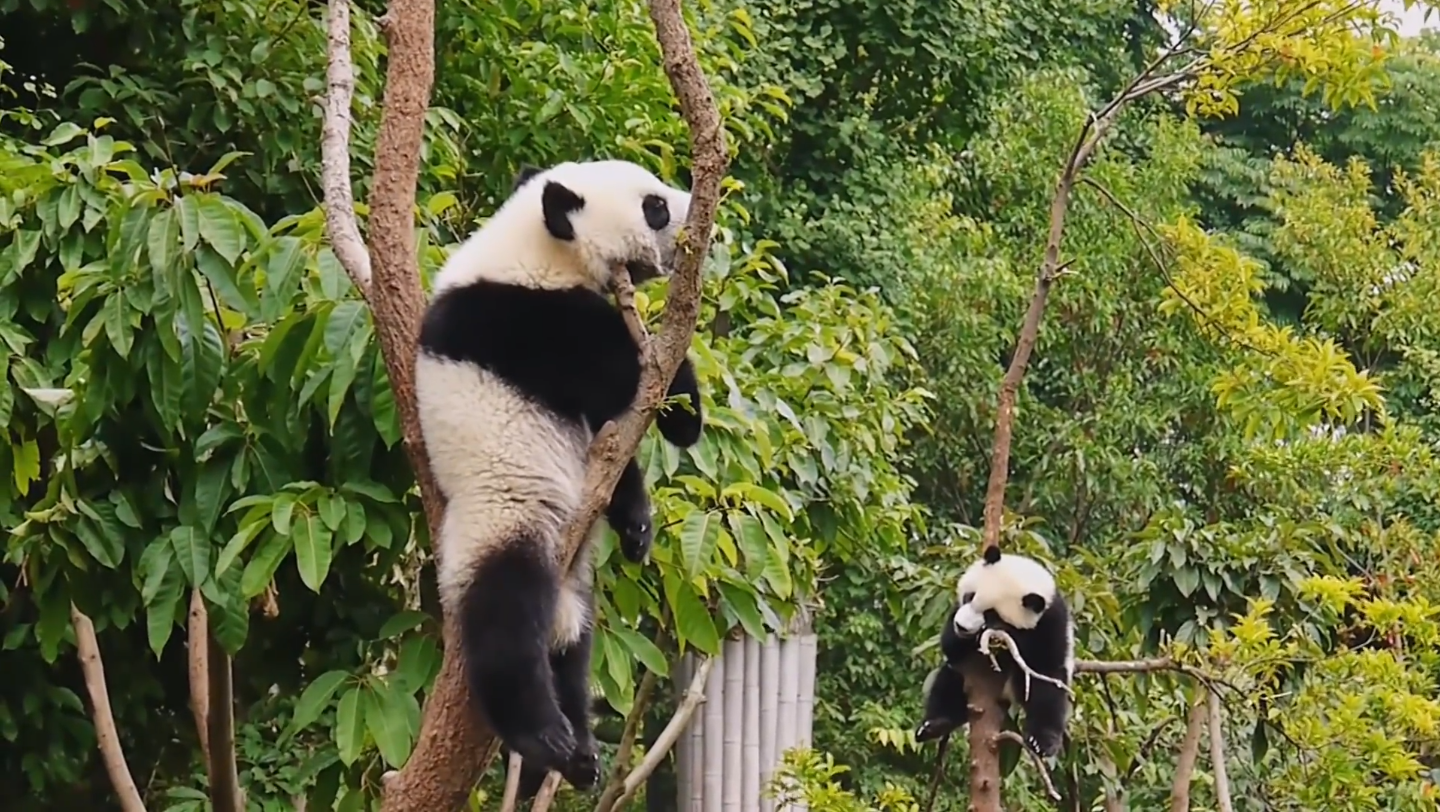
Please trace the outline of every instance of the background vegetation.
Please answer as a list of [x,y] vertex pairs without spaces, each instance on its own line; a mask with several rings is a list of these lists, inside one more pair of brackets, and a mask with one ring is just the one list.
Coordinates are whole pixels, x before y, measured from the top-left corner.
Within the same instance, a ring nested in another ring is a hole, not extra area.
[[[197,591],[234,663],[240,777],[251,809],[358,809],[374,802],[380,775],[408,757],[441,649],[429,547],[371,317],[324,241],[318,178],[324,8],[301,0],[0,0],[0,527],[0,800],[17,811],[112,808],[76,655],[71,605],[95,622],[123,748],[151,809],[207,809],[205,764],[188,703],[186,610]],[[1060,278],[1019,400],[1006,545],[1055,562],[1078,614],[1080,655],[1100,661],[1168,656],[1207,676],[1224,700],[1229,787],[1235,809],[1430,811],[1440,802],[1440,467],[1435,458],[1440,390],[1440,133],[1440,40],[1390,38],[1368,4],[1274,2],[1219,9],[1189,33],[1197,49],[1244,41],[1260,19],[1294,18],[1286,32],[1223,65],[1237,80],[1151,96],[1127,109],[1073,197]],[[684,454],[648,437],[641,450],[662,527],[652,567],[640,568],[600,551],[601,619],[593,673],[615,715],[630,714],[645,673],[666,677],[681,651],[715,652],[725,633],[781,627],[802,604],[822,635],[814,748],[794,766],[812,810],[906,807],[924,795],[934,754],[909,738],[953,579],[975,553],[997,390],[1033,286],[1056,177],[1086,116],[1148,65],[1167,36],[1151,2],[715,1],[687,10],[735,155],[693,350],[712,422],[702,443]],[[685,183],[685,139],[643,2],[452,2],[437,8],[437,77],[419,180],[422,273],[499,202],[519,165],[593,156],[627,157]],[[1066,809],[1164,806],[1200,682],[1180,675],[1081,677],[1071,744],[1054,773]],[[374,1],[356,8],[356,178],[369,175],[384,57]],[[1005,786],[1011,808],[1050,809],[1032,765],[1021,765]],[[956,743],[937,809],[964,809],[964,743]],[[1191,808],[1218,809],[1214,765],[1197,768]],[[662,678],[641,738],[651,741],[676,703]],[[641,291],[641,311],[656,312],[664,284]],[[670,808],[665,770],[646,803]],[[579,810],[593,801],[563,790],[559,805]],[[475,800],[495,804],[497,769]]]

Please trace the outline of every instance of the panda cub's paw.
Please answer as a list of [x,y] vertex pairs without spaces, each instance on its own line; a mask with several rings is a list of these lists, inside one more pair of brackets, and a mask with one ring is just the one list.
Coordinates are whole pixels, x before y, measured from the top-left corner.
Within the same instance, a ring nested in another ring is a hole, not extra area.
[[622,553],[627,560],[638,563],[644,561],[649,554],[655,533],[650,503],[646,500],[623,514],[611,517],[612,526],[618,536]]
[[511,748],[520,754],[524,762],[538,767],[542,766],[548,769],[561,770],[570,759],[577,747],[576,738],[569,721],[563,718],[535,734],[518,737]]
[[1058,755],[1062,747],[1063,737],[1060,733],[1052,731],[1042,731],[1038,732],[1030,732],[1024,737],[1026,745],[1034,752],[1044,758],[1052,758]]
[[576,789],[583,791],[593,788],[598,782],[600,777],[600,760],[594,740],[579,744],[560,770],[562,777]]
[[922,721],[915,731],[915,738],[917,742],[924,742],[940,738],[951,732],[958,726],[948,718],[935,718]]

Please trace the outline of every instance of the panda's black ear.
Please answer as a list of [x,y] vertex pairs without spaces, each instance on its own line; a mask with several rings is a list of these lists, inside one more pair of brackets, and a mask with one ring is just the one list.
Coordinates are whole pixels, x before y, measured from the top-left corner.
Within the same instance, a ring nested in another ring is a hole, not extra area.
[[512,189],[512,193],[520,188],[531,179],[542,172],[542,168],[527,164],[523,164],[519,170],[513,182]]
[[986,564],[995,564],[1001,559],[1001,552],[999,546],[990,546],[985,548],[983,555],[984,560]]
[[1041,594],[1032,592],[1025,595],[1021,600],[1022,605],[1029,611],[1037,615],[1043,613],[1047,606],[1047,601]]
[[580,210],[585,204],[584,199],[572,190],[556,181],[546,181],[542,196],[542,207],[545,224],[550,234],[558,240],[569,241],[575,239],[575,230],[570,218],[571,213]]

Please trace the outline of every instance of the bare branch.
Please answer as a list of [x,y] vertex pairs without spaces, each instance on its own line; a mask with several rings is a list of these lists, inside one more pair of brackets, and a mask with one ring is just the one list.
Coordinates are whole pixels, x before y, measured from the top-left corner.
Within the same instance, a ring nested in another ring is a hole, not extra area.
[[559,787],[561,776],[558,772],[550,771],[542,782],[532,804],[530,812],[546,812],[552,804]]
[[71,617],[76,637],[77,651],[92,709],[92,718],[102,759],[120,805],[123,812],[145,812],[145,807],[128,767],[119,739],[108,696],[103,663],[94,627],[90,619],[72,604]]
[[1040,755],[1026,745],[1023,738],[1013,731],[1003,730],[992,740],[992,746],[998,748],[999,742],[1003,740],[1010,740],[1019,746],[1022,752],[1029,754],[1041,778],[1050,799],[1057,802],[1061,800],[1061,795],[1055,787],[1046,765]]
[[629,770],[634,745],[639,733],[641,719],[649,708],[659,678],[657,673],[647,669],[636,691],[631,710],[628,717],[613,760],[611,776],[595,807],[596,812],[607,812],[624,789],[625,779]]
[[657,769],[689,723],[698,707],[707,700],[702,689],[715,662],[713,658],[706,657],[699,663],[695,673],[676,711],[653,745],[648,750],[643,760],[625,779],[623,792],[610,808],[610,812],[624,809],[652,773]]
[[516,809],[522,765],[522,756],[517,752],[511,752],[507,762],[506,779],[500,808],[500,812],[512,812]]
[[206,638],[209,703],[207,725],[210,746],[209,771],[211,807],[214,812],[242,812],[245,808],[239,784],[234,735],[232,669],[232,659],[207,630]]
[[1190,710],[1186,730],[1178,756],[1171,792],[1171,812],[1188,812],[1190,804],[1190,790],[1199,750],[1199,743],[1207,717],[1205,699],[1196,699]]
[[335,256],[362,294],[368,295],[372,276],[371,261],[360,234],[354,208],[354,198],[351,184],[349,146],[350,142],[351,108],[355,85],[350,43],[350,0],[328,0],[327,80],[321,141],[322,159],[322,182],[327,235]]
[[979,647],[981,653],[988,656],[995,671],[1000,671],[1001,667],[995,655],[989,649],[995,640],[999,640],[1008,648],[1014,662],[1025,675],[1025,695],[1028,699],[1031,679],[1037,679],[1054,685],[1073,697],[1074,693],[1071,687],[1061,680],[1034,671],[1020,654],[1018,646],[1010,635],[1001,630],[991,628],[984,631],[980,636]]
[[191,594],[187,620],[187,650],[190,704],[204,760],[209,765],[210,755],[208,723],[209,703],[208,664],[208,614],[200,590],[194,589]]
[[1225,761],[1222,706],[1218,695],[1214,690],[1207,690],[1208,695],[1209,735],[1210,751],[1217,803],[1220,812],[1234,812]]

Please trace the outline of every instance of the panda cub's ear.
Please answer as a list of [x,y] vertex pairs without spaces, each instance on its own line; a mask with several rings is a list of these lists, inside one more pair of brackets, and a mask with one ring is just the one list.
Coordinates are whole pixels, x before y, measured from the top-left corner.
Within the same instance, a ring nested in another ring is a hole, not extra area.
[[584,207],[585,201],[580,195],[557,181],[547,181],[542,192],[542,207],[544,220],[547,230],[556,240],[569,241],[575,239],[575,231],[570,215]]
[[1021,600],[1022,605],[1029,611],[1037,615],[1043,613],[1047,607],[1047,602],[1044,596],[1038,593],[1031,593],[1025,594]]
[[540,167],[527,164],[523,164],[519,170],[512,184],[512,193],[520,188],[531,179],[543,171]]

